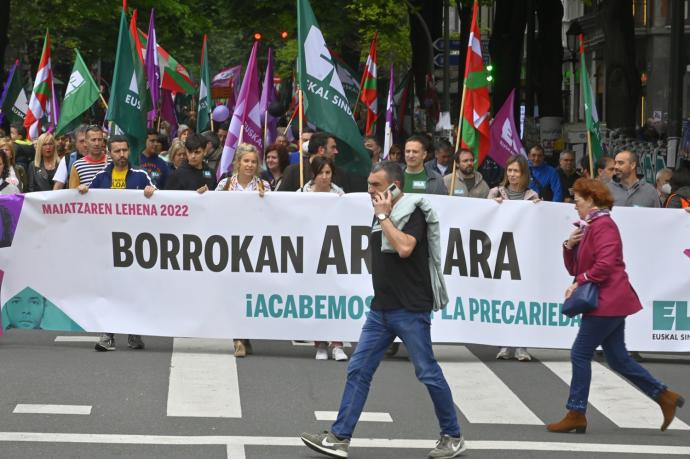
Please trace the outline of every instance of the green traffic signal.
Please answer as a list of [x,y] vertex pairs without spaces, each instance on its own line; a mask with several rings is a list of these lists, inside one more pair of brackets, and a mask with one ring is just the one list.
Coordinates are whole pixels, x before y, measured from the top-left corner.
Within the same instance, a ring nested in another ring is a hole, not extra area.
[[492,73],[493,69],[493,65],[490,64],[486,66],[486,75],[487,73],[486,79],[488,82],[492,82],[493,81],[493,77]]

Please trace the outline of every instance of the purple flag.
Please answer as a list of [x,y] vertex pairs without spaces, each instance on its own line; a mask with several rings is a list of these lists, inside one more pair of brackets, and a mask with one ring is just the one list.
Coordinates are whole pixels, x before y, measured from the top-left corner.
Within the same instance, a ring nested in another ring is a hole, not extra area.
[[261,95],[260,104],[261,121],[264,129],[264,144],[269,145],[274,143],[277,135],[277,118],[272,116],[268,111],[270,106],[277,98],[273,80],[273,66],[274,66],[272,49],[268,48],[267,66]]
[[160,115],[163,120],[168,122],[171,126],[169,134],[171,140],[176,137],[178,128],[178,123],[172,94],[170,90],[162,89],[160,103]]
[[507,161],[510,156],[514,154],[521,154],[526,156],[526,153],[519,137],[514,118],[514,102],[515,90],[513,89],[505,102],[495,117],[491,125],[490,132],[491,145],[488,154],[494,161],[502,167],[505,167]]
[[1,109],[6,99],[10,84],[12,81],[15,71],[19,64],[19,60],[16,60],[10,70],[0,98],[0,124],[4,123],[4,114]]
[[152,128],[157,115],[157,109],[159,105],[160,76],[160,72],[158,60],[158,54],[156,49],[157,43],[155,28],[154,23],[155,10],[153,8],[151,11],[148,32],[148,38],[145,59],[146,74],[152,105],[152,109],[147,115],[147,127]]
[[383,159],[387,160],[390,148],[393,143],[394,108],[393,106],[394,92],[394,71],[392,63],[390,66],[390,71],[389,90],[387,99],[386,118],[384,138],[384,142]]
[[255,41],[253,46],[233,115],[217,172],[217,176],[219,177],[230,170],[237,147],[240,142],[252,144],[258,149],[261,161],[263,157],[263,143],[261,126],[260,101],[257,61],[258,41]]
[[242,66],[239,65],[234,67],[224,69],[217,74],[212,78],[211,85],[212,88],[230,88],[228,98],[227,96],[226,104],[231,114],[234,110],[236,101],[238,96],[240,75],[241,77]]

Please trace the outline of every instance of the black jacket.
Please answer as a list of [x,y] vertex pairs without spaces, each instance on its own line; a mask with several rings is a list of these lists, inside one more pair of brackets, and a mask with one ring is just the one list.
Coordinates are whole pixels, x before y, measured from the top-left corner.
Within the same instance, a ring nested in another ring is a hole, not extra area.
[[[283,179],[277,191],[297,191],[300,187],[299,163],[287,166],[283,174]],[[342,188],[347,193],[352,192],[350,181],[350,176],[343,169],[336,166],[332,178],[332,182]],[[305,161],[304,168],[304,183],[306,183],[313,178],[310,164]]]
[[40,168],[36,168],[33,161],[29,162],[28,177],[28,192],[51,191],[54,185],[53,178],[57,168],[49,171],[44,166],[42,161]]
[[189,166],[188,161],[184,161],[179,168],[175,169],[168,179],[166,185],[166,190],[184,190],[195,191],[207,184],[209,190],[213,191],[217,186],[215,175],[211,169],[204,165],[201,170]]

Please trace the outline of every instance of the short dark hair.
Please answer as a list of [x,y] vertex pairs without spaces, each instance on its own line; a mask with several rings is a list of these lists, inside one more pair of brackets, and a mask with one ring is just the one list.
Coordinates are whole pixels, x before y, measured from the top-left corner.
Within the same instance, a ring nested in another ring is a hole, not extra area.
[[92,124],[92,125],[87,126],[84,132],[85,132],[85,135],[89,133],[90,132],[98,132],[103,133],[103,131],[101,127],[97,125]]
[[11,128],[12,128],[16,129],[21,138],[26,138],[27,133],[25,128],[23,124],[19,122],[16,122],[11,124]]
[[405,143],[412,142],[417,142],[421,144],[424,151],[428,151],[429,149],[429,141],[427,137],[422,135],[421,135],[416,134],[411,136],[406,139]]
[[0,174],[0,178],[4,180],[6,180],[9,174],[9,170],[11,166],[9,162],[8,156],[4,149],[0,149],[0,159],[2,160],[3,166],[2,173]]
[[543,147],[539,144],[538,143],[533,145],[532,145],[529,151],[530,151],[533,149],[535,149],[539,151],[543,154],[545,153],[545,151]]
[[311,170],[314,177],[321,173],[326,165],[330,166],[332,173],[335,173],[335,165],[333,159],[329,157],[323,156],[316,156],[311,160],[310,165]]
[[108,148],[110,149],[113,143],[122,143],[122,142],[126,143],[129,148],[129,141],[127,137],[123,135],[114,135],[109,138],[108,143]]
[[194,132],[190,132],[185,141],[185,146],[188,151],[194,151],[200,148],[204,149],[208,141],[205,137]]
[[[606,169],[606,168],[609,163],[610,162],[614,161],[614,159],[608,156],[602,156],[597,160],[596,164],[597,170],[602,169],[600,170]],[[589,168],[589,158],[590,157],[586,156],[583,158],[587,158],[587,168]]]
[[374,141],[377,145],[382,146],[376,137],[377,136],[371,135],[367,135],[363,137],[365,141],[370,140]]
[[328,139],[331,138],[336,139],[333,135],[323,132],[313,133],[308,143],[308,153],[310,156],[316,154],[321,147],[325,148],[328,142]]
[[622,149],[616,153],[616,155],[622,153],[627,153],[631,161],[632,162],[633,162],[637,165],[639,165],[639,159],[637,153],[629,149]]
[[220,140],[218,136],[215,132],[210,131],[206,131],[201,134],[201,135],[205,140],[206,138],[207,144],[209,141],[212,145],[213,150],[217,149],[220,144]]
[[216,125],[216,132],[219,130],[223,130],[228,131],[229,129],[229,125],[227,122],[223,122]]
[[289,154],[287,150],[283,145],[275,143],[276,144],[269,144],[265,151],[264,159],[268,153],[272,151],[276,151],[278,156],[279,167],[282,173],[288,166],[290,161]]
[[148,137],[150,135],[154,135],[159,136],[159,133],[157,129],[153,128],[147,128],[146,133],[146,137]]
[[450,152],[452,152],[452,145],[447,139],[443,138],[440,138],[435,141],[434,146],[434,150],[444,150]]
[[385,172],[387,178],[391,183],[398,181],[400,184],[400,188],[404,189],[405,180],[403,168],[401,164],[397,162],[393,161],[384,160],[374,164],[371,170],[371,173],[376,173],[382,170]]

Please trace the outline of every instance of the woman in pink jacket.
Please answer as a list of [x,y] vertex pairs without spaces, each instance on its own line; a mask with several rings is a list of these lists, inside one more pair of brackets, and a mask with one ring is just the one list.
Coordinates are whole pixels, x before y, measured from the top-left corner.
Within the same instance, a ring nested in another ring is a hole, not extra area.
[[562,421],[545,426],[552,432],[571,432],[584,433],[587,426],[586,413],[591,377],[591,361],[595,349],[601,345],[610,367],[625,377],[661,406],[663,416],[662,431],[666,429],[675,416],[676,408],[683,405],[684,399],[657,380],[644,368],[628,355],[624,340],[625,318],[641,310],[642,306],[628,279],[623,258],[622,242],[617,226],[609,215],[614,201],[606,185],[596,180],[583,178],[578,180],[573,187],[575,206],[581,220],[564,245],[563,252],[565,265],[569,273],[575,277],[575,282],[566,290],[565,297],[569,297],[583,283],[592,282],[598,285],[599,291],[597,309],[583,315],[579,332],[571,349],[572,377],[569,396],[566,407],[569,411]]

